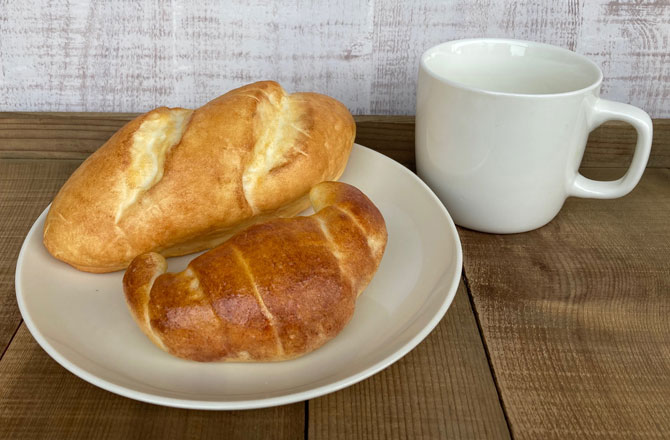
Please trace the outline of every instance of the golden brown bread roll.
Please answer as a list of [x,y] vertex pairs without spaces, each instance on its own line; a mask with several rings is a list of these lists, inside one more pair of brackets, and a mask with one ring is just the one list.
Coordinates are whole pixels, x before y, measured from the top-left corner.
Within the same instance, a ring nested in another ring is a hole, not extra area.
[[137,256],[127,270],[123,282],[127,302],[134,318],[146,335],[163,350],[180,357],[200,361],[276,361],[294,358],[312,351],[337,335],[351,318],[357,297],[370,282],[381,260],[387,241],[387,233],[383,217],[371,201],[355,187],[339,182],[324,182],[314,187],[309,194],[316,213],[312,216],[272,220],[249,227],[216,248],[196,258],[180,273],[166,273],[166,261],[160,254],[150,253]]
[[293,216],[308,207],[307,193],[316,183],[339,178],[345,167],[355,136],[355,124],[348,110],[335,99],[315,93],[296,93],[289,95],[275,82],[257,82],[229,92],[196,110],[161,107],[138,117],[123,127],[75,171],[56,196],[45,221],[44,244],[53,256],[81,270],[93,272],[108,272],[125,268],[136,255],[152,251],[168,256],[183,255],[216,246],[238,230],[267,218]]

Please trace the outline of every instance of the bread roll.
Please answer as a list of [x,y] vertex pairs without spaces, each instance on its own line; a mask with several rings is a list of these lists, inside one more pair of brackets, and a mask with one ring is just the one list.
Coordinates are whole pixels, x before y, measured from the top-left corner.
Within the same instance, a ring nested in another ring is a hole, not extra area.
[[379,265],[387,242],[387,233],[383,217],[371,201],[357,189],[344,183],[324,182],[314,187],[309,194],[316,213],[312,216],[272,220],[249,227],[216,248],[196,258],[180,273],[166,273],[166,260],[158,253],[138,255],[126,271],[123,281],[124,290],[130,311],[143,332],[160,348],[178,357],[200,361],[277,361],[295,358],[316,349],[338,334],[351,318],[357,297],[368,285]]
[[123,127],[77,169],[55,197],[45,221],[44,244],[53,256],[81,270],[93,272],[109,272],[125,268],[136,255],[152,251],[167,256],[183,255],[216,246],[238,230],[267,218],[293,216],[308,207],[308,191],[319,182],[337,179],[344,170],[355,136],[355,126],[352,116],[342,104],[330,97],[313,93],[287,94],[276,82],[259,82],[233,90],[195,110],[161,107],[138,117]]

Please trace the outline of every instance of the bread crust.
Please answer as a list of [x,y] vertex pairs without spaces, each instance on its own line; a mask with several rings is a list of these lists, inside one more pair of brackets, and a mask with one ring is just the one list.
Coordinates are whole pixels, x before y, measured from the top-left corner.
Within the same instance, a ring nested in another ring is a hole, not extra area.
[[335,99],[315,93],[286,93],[277,82],[265,81],[235,89],[195,110],[161,107],[140,116],[125,125],[75,171],[54,199],[45,222],[44,245],[53,256],[81,270],[92,272],[108,272],[126,268],[135,255],[155,251],[165,256],[183,255],[216,246],[240,229],[268,218],[293,216],[308,207],[307,193],[318,182],[338,179],[345,167],[355,136],[355,124],[348,110]]
[[325,182],[315,186],[309,195],[316,212],[313,216],[272,220],[249,227],[216,248],[196,258],[181,273],[166,273],[165,259],[157,253],[141,254],[131,264],[124,276],[124,290],[130,311],[143,332],[159,347],[175,356],[198,361],[277,361],[290,359],[309,353],[337,335],[351,319],[357,298],[370,282],[380,263],[387,241],[385,222],[380,212],[366,196],[353,186],[336,182]]

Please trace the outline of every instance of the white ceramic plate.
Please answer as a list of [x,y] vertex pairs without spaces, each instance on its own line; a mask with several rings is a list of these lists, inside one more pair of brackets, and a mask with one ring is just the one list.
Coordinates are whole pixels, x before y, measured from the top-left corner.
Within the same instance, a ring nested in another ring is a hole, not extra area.
[[[28,329],[46,352],[69,371],[89,382],[109,391],[141,401],[176,407],[204,409],[241,409],[265,407],[301,401],[341,389],[367,378],[398,360],[423,340],[442,318],[452,301],[459,282],[462,262],[461,246],[454,224],[442,204],[429,188],[411,172],[391,159],[364,147],[355,144],[347,169],[340,180],[357,186],[379,207],[387,223],[389,240],[384,257],[372,282],[359,298],[353,319],[336,338],[314,352],[295,360],[276,363],[200,363],[175,358],[156,347],[143,335],[132,319],[125,304],[121,283],[123,272],[96,275],[78,271],[52,258],[41,245],[45,210],[30,230],[19,255],[16,276],[16,288],[18,303]],[[169,259],[169,270],[182,270],[191,259],[194,255]]]

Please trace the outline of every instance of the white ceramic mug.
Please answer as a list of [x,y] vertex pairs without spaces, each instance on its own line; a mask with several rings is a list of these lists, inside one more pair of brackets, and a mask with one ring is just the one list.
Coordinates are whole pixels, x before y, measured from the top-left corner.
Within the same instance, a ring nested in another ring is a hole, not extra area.
[[[633,189],[641,177],[649,157],[652,138],[652,124],[648,114],[636,107],[599,98],[602,74],[598,66],[588,59],[568,50],[540,43],[503,39],[471,39],[443,43],[428,50],[421,56],[418,81],[416,119],[416,160],[418,174],[439,196],[458,225],[485,232],[500,233],[524,232],[545,225],[558,213],[567,197],[614,198],[623,196]],[[637,143],[632,162],[625,175],[616,181],[607,182],[588,179],[578,172],[589,133],[608,119],[629,122],[637,131]]]

